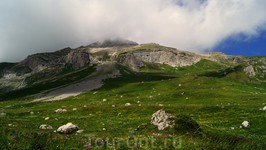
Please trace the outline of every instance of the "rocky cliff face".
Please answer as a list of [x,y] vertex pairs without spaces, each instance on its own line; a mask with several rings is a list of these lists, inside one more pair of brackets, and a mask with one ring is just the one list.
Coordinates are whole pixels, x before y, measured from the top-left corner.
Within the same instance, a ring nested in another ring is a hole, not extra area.
[[127,64],[131,67],[135,69],[136,69],[143,66],[143,63],[141,62],[149,62],[154,63],[167,64],[173,67],[179,67],[191,65],[200,61],[200,57],[195,56],[187,54],[187,53],[180,52],[176,52],[159,50],[154,51],[152,50],[148,50],[148,51],[141,52],[143,51],[138,51],[122,53],[122,56],[116,58],[116,59],[118,62]]
[[64,57],[65,61],[65,63],[67,63],[72,64],[75,68],[79,68],[82,67],[86,64],[90,62],[90,55],[86,49],[84,48],[81,48],[73,50],[71,52]]

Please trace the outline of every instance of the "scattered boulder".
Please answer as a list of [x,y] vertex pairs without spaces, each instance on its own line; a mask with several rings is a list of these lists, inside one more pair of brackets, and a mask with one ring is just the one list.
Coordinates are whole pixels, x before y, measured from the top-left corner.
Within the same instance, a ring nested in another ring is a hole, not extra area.
[[73,110],[77,110],[77,108],[73,108]]
[[81,133],[85,130],[78,130],[77,133]]
[[58,113],[62,112],[62,109],[58,109],[54,111],[54,113]]
[[67,134],[69,134],[75,131],[78,131],[79,128],[75,125],[71,123],[67,123],[66,125],[60,126],[57,130],[58,133]]
[[53,129],[52,126],[44,124],[39,127],[41,129]]
[[34,112],[30,112],[30,114],[34,114]]
[[107,100],[108,99],[103,99],[103,102],[106,102]]
[[116,107],[116,105],[112,105],[112,107]]
[[249,126],[249,122],[247,121],[243,121],[242,125],[245,127],[248,127]]
[[50,117],[46,117],[45,120],[48,120],[49,118]]
[[125,106],[131,106],[131,104],[130,103],[126,103]]
[[58,109],[53,112],[55,113],[66,112],[68,110],[64,109]]
[[175,123],[174,124],[174,120],[169,119],[174,117],[170,114],[165,113],[165,111],[163,110],[158,110],[157,112],[152,115],[151,120],[151,124],[156,125],[158,126],[158,130],[163,130],[168,127],[169,127],[173,128]]
[[84,105],[84,107],[87,107],[87,105]]
[[266,111],[266,105],[264,108],[263,106],[263,111]]

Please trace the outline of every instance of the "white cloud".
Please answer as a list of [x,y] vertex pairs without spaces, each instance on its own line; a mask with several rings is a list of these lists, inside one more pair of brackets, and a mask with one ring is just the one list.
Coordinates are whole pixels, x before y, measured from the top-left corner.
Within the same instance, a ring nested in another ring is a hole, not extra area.
[[86,45],[102,39],[120,37],[135,41],[139,43],[155,42],[162,45],[174,47],[183,50],[198,52],[210,50],[226,38],[243,34],[249,38],[259,36],[260,30],[265,30],[266,18],[266,1],[258,0],[161,0],[147,1],[139,0],[125,0],[121,1],[99,0],[67,0],[63,1],[53,0],[40,0],[36,1],[30,0],[10,0],[6,1],[0,1],[0,61],[18,61],[24,59],[27,55],[40,52],[54,51],[68,46],[73,47],[77,47],[81,45]]

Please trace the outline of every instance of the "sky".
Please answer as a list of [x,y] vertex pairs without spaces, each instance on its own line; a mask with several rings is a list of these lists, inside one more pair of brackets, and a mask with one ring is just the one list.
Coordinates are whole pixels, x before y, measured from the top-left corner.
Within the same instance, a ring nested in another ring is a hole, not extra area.
[[106,39],[122,38],[134,41],[140,44],[153,42],[162,45],[176,48],[180,50],[195,52],[214,52],[218,51],[230,55],[243,55],[247,56],[262,55],[266,55],[266,0],[111,0],[36,0],[0,0],[0,62],[17,62],[22,60],[31,54],[46,52],[51,52],[68,47],[74,48]]

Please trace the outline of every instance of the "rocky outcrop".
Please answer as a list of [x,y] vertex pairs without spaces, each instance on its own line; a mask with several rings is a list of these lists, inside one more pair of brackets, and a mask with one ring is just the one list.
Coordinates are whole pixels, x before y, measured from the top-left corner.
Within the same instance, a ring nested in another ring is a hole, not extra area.
[[167,64],[173,67],[179,67],[191,65],[200,61],[200,57],[190,55],[186,53],[182,52],[176,52],[159,50],[155,51],[149,50],[142,51],[138,50],[140,51],[127,52],[120,54],[121,55],[115,59],[118,61],[118,62],[127,64],[131,67],[135,69],[136,69],[143,66],[143,63],[141,62],[149,62],[154,63]]
[[17,64],[19,65],[12,67],[28,67],[32,70],[37,71],[39,71],[38,67],[42,67],[49,66],[49,64],[53,64],[58,62],[56,61],[60,59],[59,58],[64,56],[68,54],[71,50],[72,49],[68,47],[68,48],[63,49],[55,52],[49,53],[41,53],[30,55],[25,59],[22,61]]
[[67,63],[72,64],[75,68],[79,68],[84,66],[86,64],[90,62],[90,55],[85,48],[81,47],[81,48],[74,50],[72,50],[69,54],[65,56],[65,63]]
[[252,65],[247,66],[245,69],[244,67],[244,71],[248,74],[251,74],[249,76],[251,77],[256,75],[256,71],[255,73],[254,68]]

